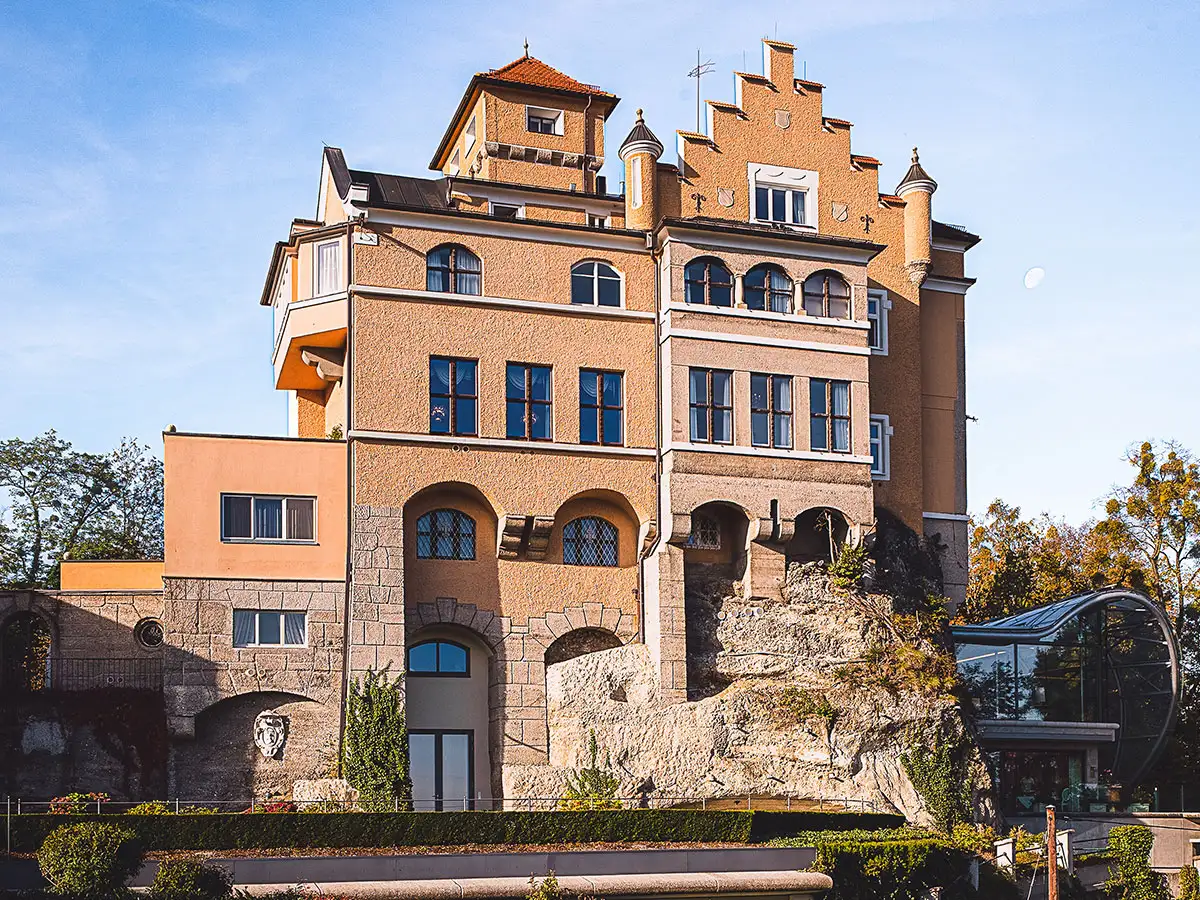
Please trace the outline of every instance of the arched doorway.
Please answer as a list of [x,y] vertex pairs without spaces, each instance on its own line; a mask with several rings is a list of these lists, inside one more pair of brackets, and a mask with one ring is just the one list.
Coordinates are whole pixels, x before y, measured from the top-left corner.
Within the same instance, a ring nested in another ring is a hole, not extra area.
[[843,514],[836,509],[819,507],[806,510],[796,518],[794,534],[786,549],[787,564],[822,561],[828,563],[836,561],[849,535],[849,524]]
[[410,774],[413,782],[413,808],[418,811],[460,810],[491,807],[491,769],[489,740],[489,699],[488,694],[490,654],[485,645],[465,629],[440,627],[423,630],[408,647],[406,673],[406,717],[409,739]]
[[29,611],[17,612],[6,621],[0,634],[0,683],[4,693],[30,693],[47,689],[50,685],[50,667],[52,643],[52,634],[50,626],[41,616]]

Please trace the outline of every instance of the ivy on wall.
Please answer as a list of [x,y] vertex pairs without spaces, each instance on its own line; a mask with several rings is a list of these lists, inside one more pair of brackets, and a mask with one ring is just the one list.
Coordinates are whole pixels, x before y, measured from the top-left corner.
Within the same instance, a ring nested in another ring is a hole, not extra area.
[[359,800],[364,808],[383,811],[407,807],[411,800],[412,786],[409,774],[408,741],[403,695],[399,678],[390,680],[386,671],[368,671],[363,679],[355,679],[351,684],[347,704],[345,734],[342,750],[341,767],[343,776],[359,793]]
[[1106,895],[1113,900],[1170,900],[1171,895],[1166,885],[1164,877],[1150,867],[1150,857],[1154,842],[1154,835],[1150,828],[1141,825],[1116,826],[1109,832],[1108,845],[1109,851],[1115,862],[1115,869],[1110,865],[1110,879],[1104,885]]
[[957,824],[971,821],[970,777],[967,770],[965,741],[942,738],[933,740],[928,746],[915,746],[900,758],[901,763],[939,830],[949,835]]

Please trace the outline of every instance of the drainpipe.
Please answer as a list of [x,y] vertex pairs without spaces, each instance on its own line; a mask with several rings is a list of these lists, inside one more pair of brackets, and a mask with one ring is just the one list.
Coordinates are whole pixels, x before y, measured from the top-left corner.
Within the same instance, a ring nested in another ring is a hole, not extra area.
[[355,480],[354,476],[352,431],[353,427],[353,385],[354,293],[351,289],[355,282],[354,265],[354,232],[357,219],[349,219],[346,224],[347,257],[347,340],[343,371],[343,392],[346,404],[344,435],[346,443],[346,483],[347,489],[345,590],[341,700],[339,712],[338,753],[337,771],[340,778],[343,774],[341,766],[350,680],[352,597]]
[[[646,238],[654,271],[655,350],[655,408],[656,494],[655,515],[657,519],[661,518],[663,487],[663,465],[662,432],[663,415],[661,365],[661,281],[658,265],[663,253],[654,246],[654,232],[647,232]],[[655,540],[642,555],[639,564],[639,597],[638,637],[640,642],[645,643],[645,578],[644,561],[656,553],[662,542],[664,523],[659,520]]]

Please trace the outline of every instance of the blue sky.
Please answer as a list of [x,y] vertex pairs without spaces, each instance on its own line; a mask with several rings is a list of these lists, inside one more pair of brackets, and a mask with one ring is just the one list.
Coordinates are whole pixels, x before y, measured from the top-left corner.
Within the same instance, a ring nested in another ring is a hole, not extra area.
[[[825,113],[854,121],[853,149],[882,159],[881,185],[889,190],[904,172],[913,143],[938,182],[934,215],[985,237],[969,255],[968,372],[970,506],[979,511],[995,497],[1081,521],[1112,483],[1127,480],[1124,449],[1143,438],[1172,438],[1200,451],[1200,420],[1193,414],[1200,313],[1188,272],[1196,260],[1200,192],[1193,159],[1200,135],[1200,7],[1190,3],[946,0],[650,4],[643,2],[504,3],[166,2],[8,2],[0,7],[0,327],[10,374],[0,412],[0,436],[31,436],[51,426],[84,449],[104,450],[130,434],[161,448],[159,433],[169,422],[189,431],[284,433],[285,402],[270,386],[268,312],[257,305],[272,242],[284,236],[291,217],[313,215],[322,142],[343,147],[352,166],[421,175],[471,73],[515,59],[527,35],[534,56],[623,97],[610,131],[622,135],[639,105],[660,137],[694,125],[694,83],[685,77],[699,47],[718,69],[703,85],[707,98],[732,99],[732,69],[760,66],[759,38],[772,34],[797,44],[809,78],[825,82]],[[1032,266],[1046,270],[1042,284],[1027,290],[1022,280]]]

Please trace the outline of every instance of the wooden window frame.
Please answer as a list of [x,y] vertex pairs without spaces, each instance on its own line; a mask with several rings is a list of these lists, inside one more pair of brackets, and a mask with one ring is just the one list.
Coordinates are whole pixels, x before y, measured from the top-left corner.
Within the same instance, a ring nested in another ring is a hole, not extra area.
[[[732,445],[734,441],[733,392],[733,371],[729,370],[703,367],[689,367],[688,374],[689,404],[689,440],[693,443],[704,443],[724,445]],[[730,397],[728,405],[716,403],[713,387],[713,377],[716,373],[728,376],[730,387]],[[714,438],[714,414],[718,410],[727,413],[729,418],[729,439],[719,441]],[[705,373],[706,402],[695,402],[691,396],[692,375],[697,372]],[[707,438],[697,438],[692,432],[692,410],[703,409],[707,425]]]
[[[594,404],[584,402],[582,389],[580,395],[580,413],[581,417],[580,436],[580,443],[588,445],[623,446],[625,442],[626,425],[624,413],[624,372],[595,369],[580,369],[581,382],[586,378],[594,378],[596,385],[596,400]],[[604,400],[603,385],[604,376],[617,376],[621,381],[621,395],[618,405],[607,404]],[[605,434],[604,411],[617,411],[620,415],[620,437],[616,440],[609,440]],[[585,414],[596,417],[596,427],[597,441],[584,440],[582,422]]]
[[[479,367],[477,359],[437,356],[430,356],[429,392],[431,420],[430,433],[469,437],[477,437],[479,432]],[[457,388],[457,366],[461,363],[469,363],[475,367],[475,394],[458,393]],[[459,399],[475,401],[475,420],[471,431],[460,431],[456,404]],[[432,430],[432,411],[435,399],[443,398],[447,400],[447,412],[449,419],[449,429],[443,432]],[[435,392],[432,374],[432,365],[436,361],[449,363],[448,393]]]
[[[508,361],[506,365],[505,374],[505,433],[507,439],[546,442],[554,441],[553,400],[553,367],[549,365]],[[534,400],[533,395],[533,369],[545,369],[548,375],[549,393],[549,400]],[[520,437],[509,433],[509,403],[520,403],[523,407],[523,428]],[[534,408],[544,406],[549,420],[548,434],[544,437],[533,437],[533,420]],[[523,369],[523,397],[510,397],[511,383],[509,375],[512,368]]]
[[[794,448],[794,411],[795,405],[794,378],[790,375],[763,373],[751,373],[750,405],[751,423],[751,446],[790,450]],[[788,382],[791,401],[791,410],[780,410],[775,408],[775,386],[778,379]],[[767,419],[768,439],[766,443],[759,443],[754,440],[754,425],[755,417],[764,415]],[[766,378],[766,407],[758,407],[754,406],[754,382],[756,378]],[[786,416],[788,423],[787,429],[788,443],[783,445],[776,443],[776,420],[782,416]]]

